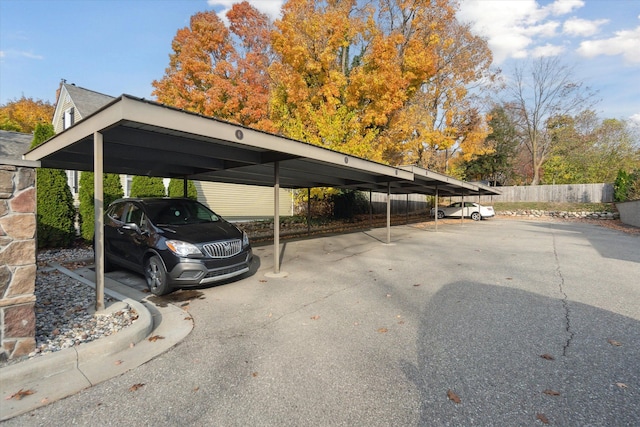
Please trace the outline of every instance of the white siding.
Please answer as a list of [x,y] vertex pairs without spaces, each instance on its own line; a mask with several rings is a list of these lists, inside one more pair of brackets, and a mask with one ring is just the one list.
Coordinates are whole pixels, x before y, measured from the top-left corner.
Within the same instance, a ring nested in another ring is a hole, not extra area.
[[[274,191],[273,187],[250,186],[246,185],[195,181],[198,194],[198,200],[208,206],[217,213],[224,217],[231,218],[252,218],[273,217],[274,209]],[[280,188],[279,201],[280,216],[292,216],[292,194],[290,190]]]

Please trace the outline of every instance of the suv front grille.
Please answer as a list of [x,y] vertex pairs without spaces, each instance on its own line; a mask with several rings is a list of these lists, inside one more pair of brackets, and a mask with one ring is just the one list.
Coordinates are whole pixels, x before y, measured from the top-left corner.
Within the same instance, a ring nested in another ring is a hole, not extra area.
[[242,249],[242,243],[240,239],[235,239],[237,240],[232,240],[212,243],[203,245],[203,249],[205,253],[209,256],[213,258],[228,258],[236,255],[240,253]]

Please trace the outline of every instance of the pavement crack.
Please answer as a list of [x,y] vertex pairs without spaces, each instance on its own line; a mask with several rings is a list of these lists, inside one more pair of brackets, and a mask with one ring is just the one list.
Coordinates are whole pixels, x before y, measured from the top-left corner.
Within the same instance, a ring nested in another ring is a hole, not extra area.
[[565,323],[565,330],[567,334],[567,338],[563,347],[563,356],[567,356],[567,353],[575,334],[571,327],[571,310],[568,299],[568,296],[565,291],[565,282],[560,265],[556,244],[556,237],[554,233],[553,238],[553,248],[556,265],[556,272],[559,278],[559,290],[562,296],[561,300],[564,313]]
[[80,360],[79,362],[80,357],[78,351],[79,350],[75,347],[72,347],[74,350],[76,354],[76,368],[79,373],[85,378],[90,387],[94,386],[94,385],[84,373],[80,367]]

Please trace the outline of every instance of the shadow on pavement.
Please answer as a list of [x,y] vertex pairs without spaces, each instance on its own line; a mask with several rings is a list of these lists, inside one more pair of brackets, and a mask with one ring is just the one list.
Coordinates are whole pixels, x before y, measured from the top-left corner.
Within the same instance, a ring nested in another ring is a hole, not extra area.
[[[579,303],[545,297],[529,292],[491,285],[457,282],[442,288],[424,309],[418,334],[418,362],[404,361],[403,371],[420,392],[422,401],[420,425],[533,425],[540,413],[554,425],[640,425],[640,321]],[[458,405],[447,398],[449,389],[462,399]]]

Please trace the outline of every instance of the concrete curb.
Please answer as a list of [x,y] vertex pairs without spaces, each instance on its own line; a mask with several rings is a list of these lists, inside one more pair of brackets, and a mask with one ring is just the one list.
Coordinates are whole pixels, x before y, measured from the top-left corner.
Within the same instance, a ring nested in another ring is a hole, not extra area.
[[[139,301],[116,291],[120,290],[130,295],[145,295],[133,290],[127,290],[123,285],[105,277],[105,294],[117,300],[104,310],[117,310],[126,303],[138,313],[138,318],[133,324],[110,336],[91,342],[4,367],[0,371],[0,421],[8,419],[74,394],[84,389],[121,374],[143,364],[172,347],[189,334],[193,327],[193,321],[189,314],[173,305],[156,306],[143,298]],[[55,264],[51,265],[75,279],[94,287],[95,274],[88,268],[79,269],[80,275]],[[18,400],[8,398],[21,390],[34,392]],[[152,335],[159,337],[153,341],[145,340]]]

